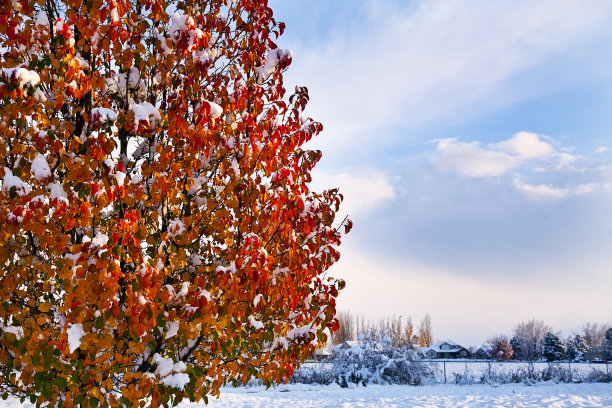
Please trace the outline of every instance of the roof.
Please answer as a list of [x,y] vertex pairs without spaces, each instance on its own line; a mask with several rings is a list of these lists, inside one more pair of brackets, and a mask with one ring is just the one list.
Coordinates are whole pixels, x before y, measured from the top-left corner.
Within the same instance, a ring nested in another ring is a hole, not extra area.
[[[435,343],[432,346],[419,348],[422,353],[426,353],[431,350],[437,353],[457,353],[466,348],[455,342],[451,340],[447,340],[447,341]],[[441,347],[444,343],[456,348],[450,349],[441,349]]]
[[475,351],[481,350],[486,352],[490,352],[493,348],[493,345],[485,342],[485,343],[482,344],[474,348]]

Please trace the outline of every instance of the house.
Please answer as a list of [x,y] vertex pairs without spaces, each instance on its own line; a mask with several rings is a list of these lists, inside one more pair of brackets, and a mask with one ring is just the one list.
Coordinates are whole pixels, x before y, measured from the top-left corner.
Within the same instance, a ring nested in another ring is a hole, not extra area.
[[582,358],[586,361],[593,362],[597,362],[606,361],[606,357],[604,352],[602,351],[596,351],[590,350],[592,351],[587,351],[583,353]]
[[335,346],[336,349],[339,350],[347,350],[351,349],[355,347],[359,347],[359,342],[357,341],[349,340]]
[[491,359],[491,353],[493,349],[492,345],[488,343],[485,343],[475,348],[475,350],[472,354],[472,357],[478,359]]
[[313,360],[316,361],[323,362],[331,360],[331,359],[333,355],[332,351],[327,347],[322,348],[316,349],[312,357]]
[[434,359],[443,359],[462,358],[466,358],[470,357],[470,353],[468,349],[456,343],[451,340],[447,340],[447,341],[436,343],[429,347],[423,347],[418,350],[425,358]]

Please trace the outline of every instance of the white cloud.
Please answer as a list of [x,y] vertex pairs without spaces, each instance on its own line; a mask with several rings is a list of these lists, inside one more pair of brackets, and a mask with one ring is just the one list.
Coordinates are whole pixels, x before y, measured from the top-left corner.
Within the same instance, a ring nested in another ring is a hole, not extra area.
[[599,146],[595,151],[595,153],[602,153],[607,152],[611,150],[611,148],[607,146]]
[[564,188],[558,188],[551,185],[543,184],[534,185],[515,180],[514,184],[516,189],[535,201],[554,201],[567,198],[571,195],[571,190]]
[[[443,118],[450,119],[487,112],[524,98],[541,93],[543,89],[566,86],[566,79],[519,86],[514,82],[523,74],[566,52],[572,55],[571,47],[589,41],[607,26],[612,8],[612,2],[583,2],[572,0],[558,0],[553,8],[547,0],[519,2],[507,1],[486,2],[466,0],[427,1],[401,8],[396,1],[377,1],[375,13],[363,5],[358,24],[344,20],[345,27],[316,42],[310,41],[308,48],[295,47],[294,64],[288,72],[288,83],[308,84],[312,96],[308,113],[324,123],[329,136],[316,142],[325,144],[326,149],[344,149],[357,138],[365,144],[379,143],[385,136],[380,130],[397,126],[408,127]],[[379,133],[375,139],[371,137],[373,131]]]
[[388,176],[380,170],[367,168],[368,169],[351,169],[351,173],[342,172],[333,174],[329,173],[313,172],[313,181],[310,187],[317,191],[338,187],[344,196],[344,200],[341,209],[342,213],[347,212],[351,217],[360,216],[377,208],[395,197],[395,191],[389,180]]
[[501,175],[518,166],[521,162],[517,157],[502,151],[489,150],[481,147],[478,142],[462,143],[453,138],[438,140],[437,149],[439,154],[432,156],[432,160],[438,169],[445,172],[454,172],[467,177],[492,177]]
[[519,132],[509,139],[482,147],[479,142],[460,142],[453,138],[439,140],[436,147],[437,153],[431,156],[431,160],[439,170],[446,172],[454,172],[467,177],[496,177],[527,164],[540,164],[534,170],[545,171],[547,166],[557,170],[567,167],[574,161],[575,157],[567,153],[558,152],[551,144],[542,140],[543,136],[528,132]]
[[514,187],[532,201],[543,202],[557,201],[571,197],[594,193],[604,191],[611,191],[612,183],[599,183],[595,182],[579,184],[573,187],[556,187],[551,184],[531,184],[524,182],[517,177],[514,181]]
[[537,134],[529,132],[520,132],[515,134],[515,136],[510,139],[490,145],[492,148],[505,151],[524,160],[537,159],[541,159],[549,157],[555,153],[554,148],[548,143],[541,140]]

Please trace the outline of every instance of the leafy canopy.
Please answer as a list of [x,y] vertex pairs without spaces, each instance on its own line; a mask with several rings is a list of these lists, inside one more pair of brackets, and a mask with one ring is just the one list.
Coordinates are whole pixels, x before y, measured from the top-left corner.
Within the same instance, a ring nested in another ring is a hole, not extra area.
[[218,394],[220,386],[258,378],[268,384],[285,379],[326,337],[327,329],[336,330],[335,299],[344,282],[326,277],[325,272],[339,258],[340,226],[350,229],[351,222],[334,220],[342,197],[335,189],[318,194],[309,189],[310,173],[322,154],[302,147],[323,129],[320,123],[301,116],[309,97],[305,87],[288,97],[281,78],[293,55],[275,44],[284,28],[263,0],[166,1],[162,0],[4,0],[0,2],[0,280],[0,392],[47,406],[122,406],[171,404]]

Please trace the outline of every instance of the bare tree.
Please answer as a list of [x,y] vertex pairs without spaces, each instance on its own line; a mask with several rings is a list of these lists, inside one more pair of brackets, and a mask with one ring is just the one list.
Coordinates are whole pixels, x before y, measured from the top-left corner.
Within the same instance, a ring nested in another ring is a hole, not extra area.
[[433,337],[431,323],[431,318],[429,314],[426,314],[421,321],[418,328],[418,333],[417,337],[419,346],[424,347],[429,347],[433,342]]
[[587,322],[582,329],[582,336],[585,340],[589,348],[598,349],[601,347],[604,342],[605,338],[605,334],[609,327],[612,327],[608,324],[602,324]]
[[546,332],[553,332],[552,327],[540,320],[532,319],[519,323],[514,329],[514,342],[513,347],[518,347],[518,353],[522,359],[532,361],[541,357],[542,353],[542,346]]
[[345,342],[345,341],[354,340],[356,332],[355,327],[355,319],[351,313],[346,311],[339,311],[336,316],[339,322],[339,328],[334,334],[332,338],[333,344],[341,344]]
[[404,332],[403,336],[404,340],[406,346],[411,348],[414,347],[415,342],[414,327],[411,316],[408,316],[406,323],[404,327]]

